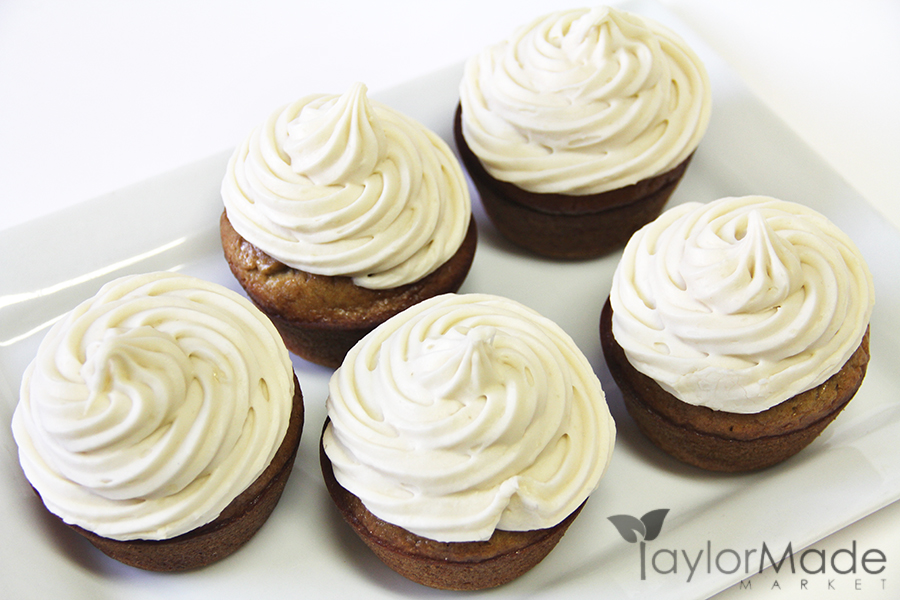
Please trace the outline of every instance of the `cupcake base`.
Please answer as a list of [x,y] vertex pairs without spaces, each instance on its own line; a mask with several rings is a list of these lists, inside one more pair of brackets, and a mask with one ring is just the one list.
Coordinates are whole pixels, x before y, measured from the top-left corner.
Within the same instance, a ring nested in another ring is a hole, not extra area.
[[441,294],[455,292],[460,288],[472,264],[477,244],[477,229],[473,217],[461,247],[444,265],[417,282],[386,290],[373,290],[356,286],[351,278],[317,275],[291,268],[275,260],[240,236],[223,212],[220,219],[220,232],[224,254],[232,272],[251,300],[272,320],[290,351],[307,360],[331,368],[337,368],[351,347],[379,324],[405,309],[425,299]]
[[682,402],[661,388],[654,380],[639,372],[631,365],[612,333],[612,310],[608,299],[601,314],[600,338],[607,365],[622,394],[627,410],[645,436],[661,449],[681,461],[711,471],[734,472],[757,470],[777,464],[799,452],[815,439],[834,419],[853,397],[863,381],[869,359],[867,331],[859,347],[839,372],[820,385],[795,396],[763,412],[751,414],[728,413]]
[[260,529],[277,505],[292,470],[303,427],[304,411],[302,393],[295,375],[295,392],[287,432],[271,463],[249,487],[232,501],[215,520],[194,530],[168,540],[137,540],[121,541],[100,536],[77,526],[67,525],[86,538],[103,553],[122,563],[145,570],[161,572],[182,571],[202,567],[218,561],[237,551]]
[[368,547],[389,567],[404,577],[422,585],[445,590],[470,591],[496,587],[509,582],[524,574],[540,562],[556,545],[582,509],[584,503],[559,524],[551,528],[522,532],[496,531],[487,542],[440,542],[419,536],[380,519],[367,510],[359,498],[345,489],[336,481],[331,464],[320,443],[320,462],[326,486],[341,515]]
[[458,105],[454,121],[454,138],[463,163],[477,189],[486,212],[494,225],[502,235],[515,244],[542,256],[563,259],[583,259],[599,257],[623,247],[634,232],[657,217],[680,181],[693,155],[669,171],[626,187],[597,194],[580,196],[528,192],[510,183],[495,179],[488,173],[466,143],[462,133],[461,108]]

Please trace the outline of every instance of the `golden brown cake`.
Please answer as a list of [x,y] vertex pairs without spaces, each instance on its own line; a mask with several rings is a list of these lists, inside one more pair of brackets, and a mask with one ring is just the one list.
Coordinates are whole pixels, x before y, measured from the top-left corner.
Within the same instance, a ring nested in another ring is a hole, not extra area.
[[321,439],[321,465],[327,487],[339,511],[366,545],[389,567],[415,582],[441,589],[476,590],[505,584],[537,565],[558,542],[598,485],[610,461],[616,433],[600,384],[583,354],[556,324],[512,300],[483,294],[449,294],[424,301],[382,324],[352,349],[330,381],[327,420]]
[[187,533],[165,540],[139,540],[121,541],[103,537],[74,525],[73,529],[85,537],[97,548],[112,558],[134,567],[154,571],[180,571],[202,567],[222,559],[238,550],[262,527],[279,501],[292,470],[300,440],[304,421],[304,408],[301,390],[295,376],[295,391],[290,421],[284,438],[270,464],[250,486],[233,500],[213,521]]
[[223,211],[220,223],[221,240],[226,260],[233,274],[251,299],[276,325],[290,351],[307,360],[332,368],[338,368],[349,349],[376,326],[401,311],[427,298],[459,290],[472,264],[477,244],[477,230],[473,218],[460,248],[451,258],[435,271],[418,281],[393,288],[373,290],[357,286],[350,277],[316,275],[288,267],[270,257],[237,234]]
[[456,145],[488,214],[498,231],[512,242],[538,254],[554,258],[579,259],[600,256],[622,247],[636,229],[657,217],[681,179],[708,125],[711,97],[709,82],[702,62],[680,37],[660,24],[626,12],[603,6],[592,9],[565,10],[545,15],[516,30],[508,39],[487,48],[467,62],[454,127]]
[[234,151],[221,187],[225,213],[220,220],[222,242],[228,265],[247,293],[280,330],[290,350],[306,359],[335,369],[349,348],[376,325],[424,298],[459,290],[471,266],[478,237],[463,170],[447,144],[417,121],[367,97],[365,85],[356,84],[343,95],[312,94],[277,110]]
[[529,192],[509,183],[493,178],[469,148],[461,132],[461,110],[458,108],[454,124],[455,141],[462,160],[478,192],[483,206],[491,221],[503,236],[517,245],[542,256],[561,259],[584,259],[602,256],[622,247],[636,230],[658,216],[680,181],[691,159],[692,154],[672,170],[625,187],[596,194],[576,196],[563,194]]
[[661,449],[683,462],[711,471],[735,472],[761,469],[779,463],[799,452],[815,439],[847,405],[862,384],[869,358],[867,332],[859,347],[839,371],[825,382],[788,399],[760,413],[742,414],[715,410],[682,402],[664,390],[653,380],[632,367],[611,331],[612,309],[607,301],[601,316],[601,343],[609,370],[621,391],[626,408],[643,434]]
[[525,531],[495,531],[487,541],[462,542],[440,542],[417,535],[380,519],[367,510],[360,500],[337,483],[325,452],[321,449],[320,458],[324,480],[329,493],[344,520],[351,526],[363,542],[388,566],[401,575],[417,583],[434,588],[459,591],[479,590],[500,586],[519,577],[539,563],[558,543],[581,510],[583,504],[557,525],[544,529]]
[[869,359],[868,326],[873,304],[873,285],[864,260],[851,240],[822,215],[802,205],[754,196],[718,200],[708,204],[690,203],[671,209],[640,230],[627,244],[601,317],[600,337],[606,362],[638,427],[655,445],[683,462],[713,471],[746,471],[768,467],[789,458],[811,443],[851,400],[862,383]]
[[303,397],[286,349],[272,323],[245,298],[221,286],[192,277],[162,272],[125,277],[109,283],[52,327],[26,371],[12,425],[23,472],[48,511],[111,557],[130,566],[156,571],[176,571],[202,567],[232,554],[252,537],[272,513],[290,476],[304,421]]

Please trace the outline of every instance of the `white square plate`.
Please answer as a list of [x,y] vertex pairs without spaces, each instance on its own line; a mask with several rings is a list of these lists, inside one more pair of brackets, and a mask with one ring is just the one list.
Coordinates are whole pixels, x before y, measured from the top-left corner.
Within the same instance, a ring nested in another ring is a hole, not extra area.
[[[895,460],[900,430],[900,406],[894,400],[900,381],[895,361],[900,354],[900,289],[894,275],[900,251],[900,235],[747,90],[725,63],[663,8],[648,2],[634,2],[625,8],[667,23],[683,35],[705,60],[715,90],[711,125],[671,203],[759,193],[811,205],[841,226],[861,248],[875,277],[877,302],[871,325],[871,361],[864,385],[850,405],[817,441],[797,456],[763,472],[740,475],[709,474],[680,464],[651,446],[636,430],[606,369],[598,338],[599,316],[619,254],[585,262],[557,262],[529,256],[500,239],[474,199],[481,244],[462,292],[488,292],[519,300],[558,322],[580,345],[601,378],[619,428],[618,444],[609,472],[559,546],[539,566],[515,582],[491,592],[495,597],[704,598],[756,573],[760,553],[736,564],[734,557],[765,544],[780,558],[788,542],[795,552],[900,497],[900,461]],[[443,593],[410,583],[381,564],[341,520],[326,493],[319,470],[317,449],[330,370],[293,359],[305,398],[308,417],[295,470],[279,505],[262,531],[234,556],[200,571],[177,574],[144,573],[109,560],[78,536],[48,517],[21,473],[9,425],[0,426],[0,506],[5,507],[0,532],[4,592],[12,597],[73,598],[234,598],[438,596]],[[219,186],[228,156],[218,155],[3,233],[0,249],[0,422],[8,424],[17,401],[20,377],[49,324],[112,278],[131,273],[163,269],[180,270],[239,290],[222,258],[218,236]],[[379,100],[413,116],[449,141],[462,68],[459,64],[376,96]],[[623,540],[607,517],[619,514],[641,515],[657,508],[671,509],[658,539],[646,543],[646,579],[641,580],[639,547]],[[665,573],[682,550],[692,558],[711,549],[714,561],[698,563],[693,575],[683,561],[676,572]],[[661,549],[656,565],[648,562]]]

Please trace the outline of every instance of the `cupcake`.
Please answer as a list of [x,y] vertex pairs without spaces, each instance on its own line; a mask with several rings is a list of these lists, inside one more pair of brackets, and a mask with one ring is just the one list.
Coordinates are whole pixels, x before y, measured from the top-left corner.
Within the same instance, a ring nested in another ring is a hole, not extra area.
[[672,208],[631,237],[613,279],[610,296],[601,316],[601,339],[606,361],[640,430],[661,449],[689,464],[715,471],[746,471],[767,467],[791,457],[815,439],[848,403],[862,383],[868,362],[868,327],[874,300],[873,281],[863,258],[849,237],[822,215],[805,206],[766,197],[724,198],[707,204],[689,203]]
[[448,294],[422,302],[381,325],[353,348],[331,379],[327,404],[328,418],[321,440],[321,463],[327,487],[340,512],[364,542],[391,568],[415,582],[440,589],[475,590],[501,585],[530,570],[552,550],[596,488],[610,461],[616,431],[598,379],[584,356],[558,325],[514,301],[484,294]]
[[220,219],[221,240],[228,265],[250,298],[274,321],[290,351],[315,363],[337,368],[349,348],[377,325],[425,298],[460,289],[474,257],[477,236],[466,181],[457,160],[445,142],[414,120],[367,98],[365,85],[356,84],[344,95],[310,95],[277,110],[232,154],[221,189],[225,210]]
[[150,571],[176,571],[204,566],[237,551],[263,525],[277,503],[291,472],[303,425],[303,401],[286,348],[269,320],[240,294],[192,277],[163,272],[124,277],[110,283],[51,327],[23,376],[19,401],[11,423],[23,472],[47,510],[114,559]]
[[457,147],[488,214],[498,231],[513,243],[546,257],[578,259],[600,256],[623,246],[632,233],[658,215],[680,180],[709,122],[711,94],[707,73],[701,61],[678,35],[656,22],[608,7],[553,12],[517,29],[509,39],[489,47],[466,62],[454,128]]

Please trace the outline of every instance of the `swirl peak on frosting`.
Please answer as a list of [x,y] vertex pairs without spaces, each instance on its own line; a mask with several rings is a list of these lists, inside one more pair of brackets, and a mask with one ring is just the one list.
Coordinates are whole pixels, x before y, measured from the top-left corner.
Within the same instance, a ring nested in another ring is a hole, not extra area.
[[613,334],[632,365],[683,402],[733,413],[758,413],[820,384],[839,371],[859,345],[868,326],[874,302],[874,285],[865,261],[849,237],[823,215],[803,205],[760,196],[719,199],[708,204],[689,203],[672,208],[637,232],[629,241],[613,279],[610,300],[613,311]]
[[468,60],[460,87],[463,136],[490,175],[531,192],[588,195],[620,188],[675,168],[695,150],[709,123],[711,92],[707,74],[699,58],[674,32],[652,21],[607,6],[550,13],[516,30],[510,38],[490,47]]
[[461,167],[447,144],[417,121],[368,98],[364,84],[356,83],[344,95],[312,94],[277,110],[234,151],[220,189],[228,218],[239,235],[276,260],[298,270],[321,275],[351,277],[358,286],[374,289],[391,288],[418,281],[445,263],[460,248],[472,216],[468,189]]
[[254,482],[271,461],[287,430],[295,387],[290,357],[273,325],[245,298],[223,287],[192,277],[161,272],[125,277],[106,284],[95,296],[76,307],[50,329],[24,374],[12,425],[22,469],[48,509],[64,521],[113,540],[169,539],[213,521],[230,502]]
[[327,185],[345,183],[362,184],[385,156],[387,141],[384,131],[366,95],[366,85],[356,82],[346,94],[332,99],[317,107],[309,107],[286,125],[287,135],[283,150],[290,158],[291,169],[296,173],[304,175],[317,185]]
[[384,520],[430,539],[449,542],[487,540],[496,529],[516,531],[552,527],[574,511],[597,486],[610,460],[616,432],[600,384],[587,359],[557,324],[512,300],[483,294],[449,294],[426,300],[385,322],[355,346],[331,379],[327,404],[330,421],[322,440],[339,484],[360,498],[369,511]]

